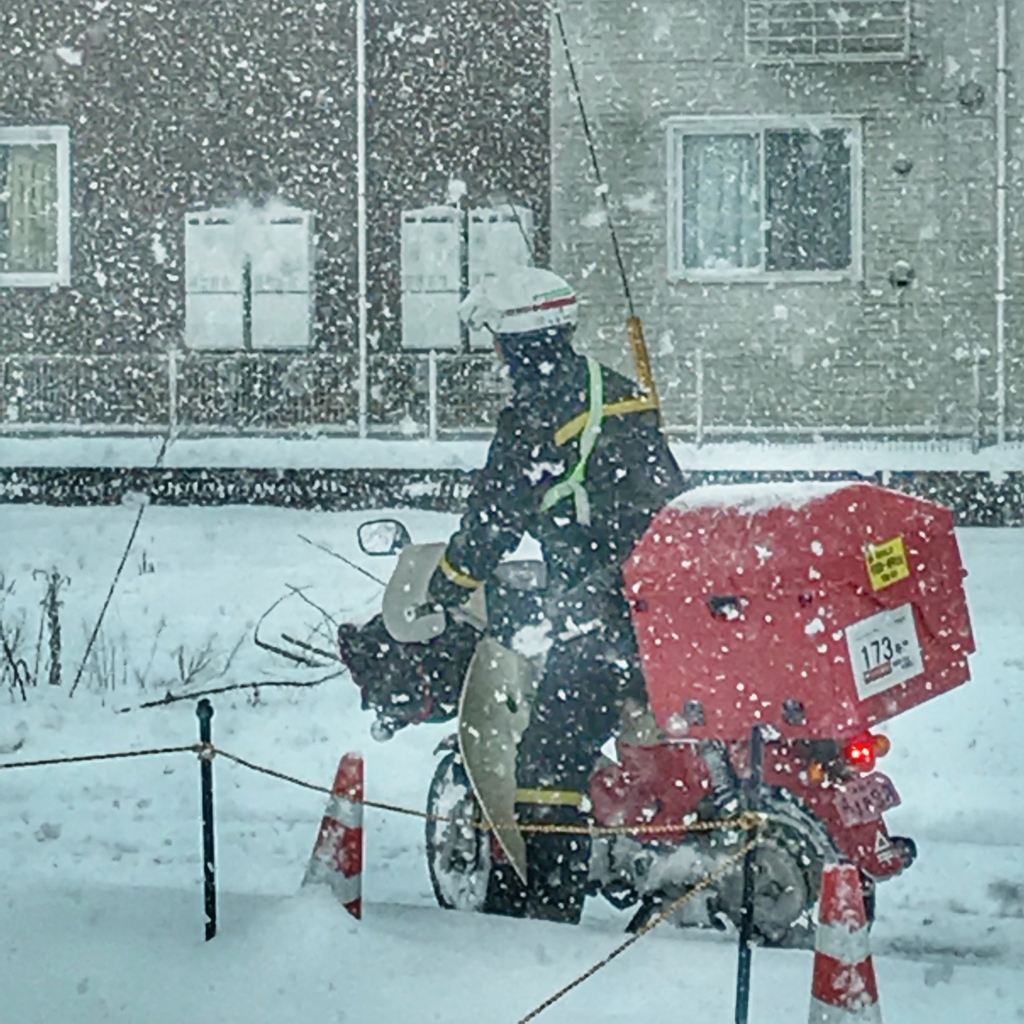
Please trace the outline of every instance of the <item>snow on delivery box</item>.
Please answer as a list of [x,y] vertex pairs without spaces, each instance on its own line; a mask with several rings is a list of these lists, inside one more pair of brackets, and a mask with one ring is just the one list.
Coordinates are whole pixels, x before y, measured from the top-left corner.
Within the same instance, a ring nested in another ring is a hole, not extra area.
[[683,494],[655,517],[623,569],[652,709],[658,726],[670,736],[744,738],[755,724],[770,724],[792,738],[848,737],[967,681],[974,644],[963,587],[965,575],[949,509],[867,483],[807,483],[707,486]]

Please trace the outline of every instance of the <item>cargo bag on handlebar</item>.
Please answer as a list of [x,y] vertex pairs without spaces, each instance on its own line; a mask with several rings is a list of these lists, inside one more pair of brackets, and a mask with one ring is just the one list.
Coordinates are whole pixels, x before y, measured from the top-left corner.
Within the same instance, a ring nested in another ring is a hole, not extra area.
[[387,631],[382,616],[378,614],[362,627],[344,624],[338,630],[339,653],[361,693],[363,710],[375,710],[379,721],[395,730],[414,723],[447,721],[455,717],[462,684],[480,634],[469,625],[449,620],[444,633],[427,643],[402,643],[394,640]]

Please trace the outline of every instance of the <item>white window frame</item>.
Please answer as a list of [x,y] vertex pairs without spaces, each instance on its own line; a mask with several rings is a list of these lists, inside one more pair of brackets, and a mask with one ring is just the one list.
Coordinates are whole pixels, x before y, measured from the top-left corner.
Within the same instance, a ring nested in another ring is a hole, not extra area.
[[50,125],[36,126],[0,127],[0,146],[49,144],[56,146],[57,170],[57,271],[8,272],[0,271],[0,287],[43,287],[68,286],[71,282],[71,236],[70,225],[71,215],[70,132],[67,126]]
[[[735,282],[773,283],[778,282],[803,282],[858,281],[862,279],[863,245],[863,197],[862,126],[860,117],[845,115],[783,116],[718,115],[702,117],[680,116],[666,119],[668,277],[670,281]],[[764,268],[765,248],[763,244],[760,267],[725,269],[686,268],[684,260],[682,230],[683,185],[682,164],[682,146],[684,137],[698,135],[761,134],[759,153],[762,214],[765,194],[765,158],[764,131],[770,129],[819,131],[825,129],[844,129],[850,133],[850,178],[851,258],[849,267],[839,270],[772,271]]]

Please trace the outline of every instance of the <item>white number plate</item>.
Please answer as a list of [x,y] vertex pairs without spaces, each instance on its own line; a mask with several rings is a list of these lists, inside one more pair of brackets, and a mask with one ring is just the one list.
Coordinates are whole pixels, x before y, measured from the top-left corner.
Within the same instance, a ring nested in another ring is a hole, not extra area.
[[923,660],[912,607],[906,604],[896,608],[883,611],[848,626],[845,631],[853,674],[858,696],[863,700],[889,689],[924,672]]
[[836,790],[835,801],[838,812],[845,826],[850,827],[866,823],[880,818],[884,812],[900,804],[901,800],[892,781],[883,774],[877,772],[867,776],[856,777],[846,781]]

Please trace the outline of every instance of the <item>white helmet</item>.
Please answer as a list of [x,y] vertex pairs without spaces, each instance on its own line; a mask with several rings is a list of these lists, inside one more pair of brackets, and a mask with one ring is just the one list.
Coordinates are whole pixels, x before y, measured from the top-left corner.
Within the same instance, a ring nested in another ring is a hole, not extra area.
[[523,266],[500,277],[488,278],[473,287],[459,307],[461,320],[471,329],[478,330],[488,326],[494,333],[503,335],[527,333],[547,328],[574,326],[578,323],[578,303],[575,291],[563,278],[549,270]]

